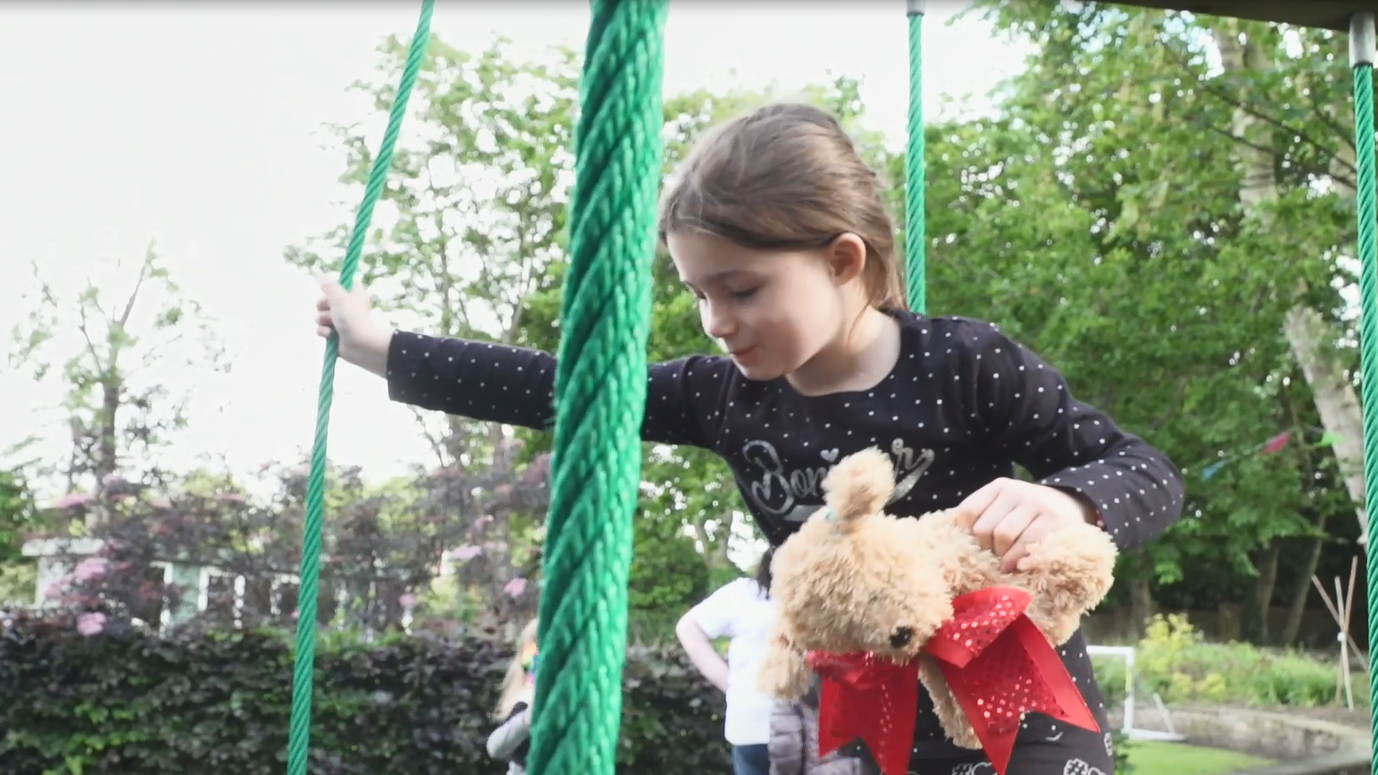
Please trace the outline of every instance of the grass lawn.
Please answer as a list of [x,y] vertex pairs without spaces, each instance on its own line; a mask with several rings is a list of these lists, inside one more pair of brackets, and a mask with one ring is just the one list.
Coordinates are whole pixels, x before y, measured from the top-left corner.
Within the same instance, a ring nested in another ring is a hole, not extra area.
[[1133,775],[1219,775],[1271,764],[1270,760],[1230,751],[1159,741],[1133,741],[1128,744],[1128,758],[1133,770]]

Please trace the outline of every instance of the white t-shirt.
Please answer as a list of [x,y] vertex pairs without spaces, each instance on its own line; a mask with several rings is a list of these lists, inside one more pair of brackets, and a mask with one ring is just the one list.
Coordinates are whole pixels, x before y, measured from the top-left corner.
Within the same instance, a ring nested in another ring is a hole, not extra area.
[[777,612],[776,603],[766,596],[754,579],[739,578],[718,589],[689,612],[693,618],[710,638],[730,638],[727,661],[729,672],[725,726],[725,739],[734,746],[765,744],[769,741],[769,728],[773,699],[758,688],[760,672]]

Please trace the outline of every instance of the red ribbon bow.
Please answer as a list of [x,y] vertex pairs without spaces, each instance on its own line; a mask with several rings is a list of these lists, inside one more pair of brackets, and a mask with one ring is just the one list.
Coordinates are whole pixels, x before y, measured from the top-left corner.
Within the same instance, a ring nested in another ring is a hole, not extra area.
[[[1015,588],[997,587],[958,596],[953,602],[954,616],[929,639],[924,651],[936,658],[953,694],[969,720],[997,774],[1004,774],[1025,712],[1039,712],[1058,720],[1093,731],[1100,728],[1052,645],[1025,614],[1031,594]],[[807,661],[824,678],[820,709],[820,757],[859,737],[866,743],[883,775],[903,775],[907,772],[917,712],[918,660],[903,665],[870,654],[834,655],[811,651]]]

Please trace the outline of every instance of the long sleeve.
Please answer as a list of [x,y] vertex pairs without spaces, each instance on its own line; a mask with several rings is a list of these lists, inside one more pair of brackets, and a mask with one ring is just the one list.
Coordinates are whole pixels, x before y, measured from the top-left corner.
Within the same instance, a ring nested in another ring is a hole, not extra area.
[[1178,469],[1165,454],[1137,436],[1120,429],[1108,415],[1074,398],[1062,374],[1029,350],[999,333],[994,327],[986,327],[970,347],[966,388],[971,404],[989,438],[1043,484],[1078,493],[1094,503],[1105,526],[1121,550],[1137,547],[1160,535],[1180,518],[1184,504],[1184,482]]
[[523,743],[529,739],[530,731],[530,724],[527,719],[525,711],[527,707],[526,703],[518,703],[513,712],[506,721],[491,733],[487,740],[486,746],[490,757],[500,760],[509,759]]
[[[542,430],[553,429],[556,357],[542,351],[499,344],[438,337],[399,331],[393,336],[388,353],[387,381],[390,400],[455,415]],[[722,416],[716,412],[728,383],[730,361],[717,357],[693,356],[649,366],[646,408],[641,434],[644,441],[711,448],[716,420]]]
[[805,747],[809,744],[805,736],[803,710],[797,702],[777,700],[773,706],[770,719],[770,731],[768,739],[768,747],[770,766],[769,775],[809,775],[805,771],[806,754]]

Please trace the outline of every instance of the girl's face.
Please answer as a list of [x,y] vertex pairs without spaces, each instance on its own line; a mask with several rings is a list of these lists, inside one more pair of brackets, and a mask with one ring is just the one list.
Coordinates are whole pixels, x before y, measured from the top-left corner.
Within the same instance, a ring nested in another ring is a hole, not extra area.
[[691,232],[668,234],[667,245],[682,282],[696,295],[703,330],[726,352],[747,379],[766,381],[793,373],[842,337],[847,324],[859,311],[857,289],[865,259],[865,246],[853,235],[845,235],[829,247],[799,251],[764,251],[747,248],[715,235]]

